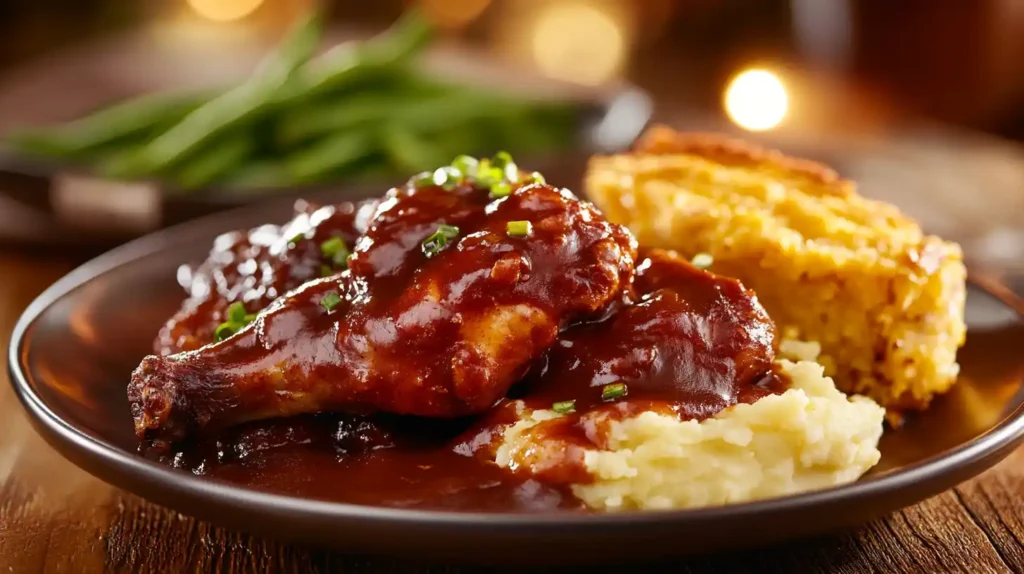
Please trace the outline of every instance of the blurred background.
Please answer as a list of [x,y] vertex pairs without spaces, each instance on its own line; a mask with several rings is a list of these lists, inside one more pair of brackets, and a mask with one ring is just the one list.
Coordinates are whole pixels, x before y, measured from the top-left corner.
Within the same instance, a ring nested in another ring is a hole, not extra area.
[[[7,72],[45,56],[76,60],[85,45],[93,58],[97,41],[110,69],[94,72],[105,85],[80,85],[80,89],[108,90],[111,94],[150,87],[182,77],[191,82],[225,73],[233,64],[244,68],[246,52],[263,50],[303,13],[325,4],[338,27],[374,30],[388,25],[410,4],[419,4],[444,28],[446,35],[472,50],[514,65],[535,67],[547,75],[592,85],[624,77],[653,92],[659,103],[712,114],[723,113],[722,101],[731,81],[738,91],[764,87],[763,82],[779,81],[790,101],[780,100],[760,118],[747,118],[738,107],[731,118],[742,126],[758,130],[784,123],[791,129],[880,129],[894,113],[920,115],[1018,140],[1024,139],[1024,4],[1017,0],[973,0],[969,2],[932,2],[928,0],[618,0],[381,0],[375,2],[294,0],[7,0],[0,7],[0,66]],[[204,57],[178,62],[194,70],[173,69],[170,59],[176,51],[182,57]],[[740,76],[751,69],[765,69],[771,76]],[[133,54],[114,58],[118,43]],[[40,97],[69,97],[67,93]]]
[[976,265],[1003,271],[1024,261],[1024,0],[931,1],[927,0],[407,0],[349,1],[273,0],[6,0],[0,4],[0,130],[72,118],[107,101],[170,87],[215,85],[245,76],[297,18],[317,5],[329,11],[332,40],[381,30],[415,3],[442,29],[441,45],[431,48],[512,79],[547,77],[593,91],[631,83],[650,94],[655,119],[683,129],[732,132],[829,163],[860,183],[865,194],[893,201],[921,220],[927,229],[962,242]]

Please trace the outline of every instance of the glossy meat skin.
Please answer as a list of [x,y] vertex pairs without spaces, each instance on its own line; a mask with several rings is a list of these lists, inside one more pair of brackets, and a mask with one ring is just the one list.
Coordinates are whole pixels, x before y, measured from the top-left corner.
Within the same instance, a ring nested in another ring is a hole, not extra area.
[[[684,419],[704,419],[752,394],[751,400],[764,396],[757,384],[773,371],[775,327],[752,293],[746,290],[739,281],[699,269],[667,251],[651,250],[638,264],[634,286],[636,302],[622,306],[602,321],[568,330],[548,353],[542,372],[527,379],[526,402],[534,408],[550,408],[553,402],[574,400],[577,413],[613,405],[633,404],[633,410],[670,409]],[[625,398],[611,402],[600,398],[603,385],[624,382],[629,392]]]
[[184,266],[179,270],[179,280],[190,295],[181,308],[161,329],[154,343],[154,352],[165,355],[197,349],[212,342],[214,331],[224,321],[228,306],[236,302],[243,302],[251,313],[265,308],[276,298],[310,280],[321,276],[325,262],[319,244],[332,237],[341,237],[349,246],[364,232],[376,200],[317,207],[300,200],[296,205],[294,219],[283,225],[262,225],[251,230],[230,232],[218,237],[206,261],[196,268]]
[[[357,240],[348,271],[332,277],[314,280],[273,302],[251,325],[227,340],[194,351],[166,357],[147,357],[133,375],[128,391],[138,436],[162,447],[195,433],[251,420],[320,411],[384,412],[448,418],[481,412],[491,407],[552,343],[564,326],[583,317],[599,314],[631,285],[636,245],[631,235],[564,190],[536,184],[519,188],[509,197],[491,201],[486,191],[464,184],[450,191],[434,186],[393,189],[377,206],[365,234]],[[420,244],[442,224],[458,226],[460,235],[438,255],[426,257]],[[531,221],[533,229],[530,237],[511,237],[505,232],[508,221]],[[336,293],[342,301],[328,313],[321,300]]]

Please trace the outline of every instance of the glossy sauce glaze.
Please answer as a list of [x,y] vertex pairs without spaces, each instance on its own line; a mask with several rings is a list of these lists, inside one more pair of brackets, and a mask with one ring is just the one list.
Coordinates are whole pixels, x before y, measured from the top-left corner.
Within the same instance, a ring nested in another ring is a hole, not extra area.
[[[165,458],[174,464],[217,479],[253,485],[269,490],[360,504],[457,510],[528,512],[583,508],[569,492],[569,483],[589,481],[581,459],[584,448],[601,448],[601,424],[646,410],[671,413],[683,419],[704,419],[738,402],[752,402],[768,394],[783,391],[787,382],[773,372],[775,328],[755,300],[737,281],[705,272],[667,253],[652,250],[638,265],[634,291],[602,315],[568,327],[524,380],[510,391],[530,408],[550,409],[554,402],[574,401],[575,412],[535,427],[540,437],[564,456],[530,472],[511,473],[493,463],[493,453],[504,429],[516,421],[516,401],[502,400],[483,417],[444,420],[389,416],[319,415],[250,424],[191,445]],[[604,384],[626,383],[627,395],[611,401],[600,398]]]
[[214,341],[215,328],[227,319],[226,310],[232,303],[243,302],[250,313],[262,310],[278,297],[310,280],[340,269],[324,257],[320,245],[334,236],[340,238],[349,246],[364,232],[368,219],[377,200],[317,207],[300,200],[295,207],[295,217],[285,225],[268,224],[246,231],[229,232],[217,238],[207,260],[197,267],[184,266],[179,269],[179,281],[189,294],[180,311],[163,326],[154,344],[156,354],[165,355],[197,349]]
[[[527,184],[496,200],[485,190],[464,182],[453,188],[410,185],[392,190],[375,207],[343,273],[311,281],[277,299],[248,326],[230,338],[186,354],[147,357],[134,374],[128,392],[139,437],[164,447],[189,435],[252,420],[323,411],[367,413],[384,412],[434,417],[453,417],[482,413],[500,399],[554,341],[563,326],[602,312],[632,284],[635,241],[625,229],[607,222],[591,205],[577,200],[570,192],[542,184]],[[429,239],[444,228],[454,230],[439,250],[427,250]],[[530,231],[522,236],[510,232],[510,223],[529,223]]]

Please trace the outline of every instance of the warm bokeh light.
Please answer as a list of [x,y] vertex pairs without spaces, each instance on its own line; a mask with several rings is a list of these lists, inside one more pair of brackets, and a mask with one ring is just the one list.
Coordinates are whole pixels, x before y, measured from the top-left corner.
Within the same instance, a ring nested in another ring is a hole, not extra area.
[[226,22],[241,19],[255,11],[263,2],[263,0],[187,0],[190,7],[199,15],[210,20],[221,22]]
[[771,129],[779,125],[786,117],[789,105],[789,99],[786,88],[778,76],[767,70],[761,69],[750,69],[742,72],[734,77],[726,89],[724,101],[725,110],[731,120],[739,126],[750,131],[762,131]]
[[532,38],[532,50],[534,59],[542,71],[549,76],[585,84],[594,85],[612,78],[620,69],[624,61],[626,44],[622,24],[615,19],[612,14],[596,5],[582,2],[560,2],[548,4],[537,16]]
[[490,0],[418,0],[425,13],[429,15],[434,22],[441,26],[448,28],[461,28],[476,19],[490,4]]

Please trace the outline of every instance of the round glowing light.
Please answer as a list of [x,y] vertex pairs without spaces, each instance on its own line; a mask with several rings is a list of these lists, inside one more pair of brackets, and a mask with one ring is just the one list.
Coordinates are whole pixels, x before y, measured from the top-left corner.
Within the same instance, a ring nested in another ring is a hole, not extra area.
[[625,54],[625,39],[621,24],[608,13],[594,6],[582,3],[551,3],[537,18],[532,37],[532,50],[534,59],[543,73],[549,76],[590,85],[598,84],[613,77],[622,66]]
[[263,2],[263,0],[187,0],[190,7],[199,15],[210,20],[221,22],[226,22],[241,19],[255,11]]
[[775,74],[763,69],[749,69],[735,76],[726,89],[724,103],[726,112],[731,120],[742,128],[752,131],[762,131],[771,129],[779,125],[788,113],[789,99],[785,86]]

